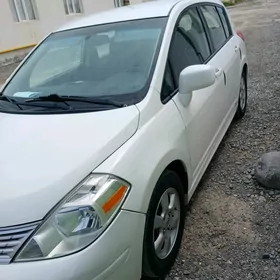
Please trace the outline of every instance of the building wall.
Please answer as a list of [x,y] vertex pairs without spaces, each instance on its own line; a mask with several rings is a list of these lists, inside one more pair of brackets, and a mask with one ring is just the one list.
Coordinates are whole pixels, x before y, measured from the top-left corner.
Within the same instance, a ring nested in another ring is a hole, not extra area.
[[[18,51],[12,51],[10,50],[26,46],[32,45],[37,43],[50,32],[68,21],[82,17],[92,13],[108,9],[114,8],[114,0],[82,0],[83,8],[84,12],[82,14],[66,15],[63,4],[63,0],[35,0],[38,12],[38,20],[19,22],[15,21],[9,4],[9,0],[0,0],[0,64],[7,62],[12,58],[17,56],[18,53],[24,53],[24,50]],[[130,0],[131,5],[142,2],[142,0]],[[30,51],[30,48],[25,50]]]

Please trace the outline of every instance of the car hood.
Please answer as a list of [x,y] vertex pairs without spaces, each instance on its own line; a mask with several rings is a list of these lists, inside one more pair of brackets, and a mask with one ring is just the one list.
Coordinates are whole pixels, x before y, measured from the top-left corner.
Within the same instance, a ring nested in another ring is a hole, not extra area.
[[82,180],[134,134],[137,130],[139,119],[139,112],[135,106],[128,107],[114,110],[98,112],[77,114],[44,115],[21,115],[0,113],[0,227],[21,224],[40,220],[70,191]]

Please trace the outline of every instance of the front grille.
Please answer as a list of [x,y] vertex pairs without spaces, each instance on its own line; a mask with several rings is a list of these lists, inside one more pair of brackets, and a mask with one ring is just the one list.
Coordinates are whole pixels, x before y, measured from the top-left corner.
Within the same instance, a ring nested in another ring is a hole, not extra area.
[[13,257],[21,246],[32,233],[38,225],[38,222],[34,223],[32,223],[19,226],[0,228],[0,264],[6,264],[10,263]]

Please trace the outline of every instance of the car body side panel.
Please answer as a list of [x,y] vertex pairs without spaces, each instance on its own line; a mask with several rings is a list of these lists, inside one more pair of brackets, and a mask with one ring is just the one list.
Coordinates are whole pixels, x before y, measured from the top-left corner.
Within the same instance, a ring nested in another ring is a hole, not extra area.
[[[186,171],[190,168],[190,160],[188,150],[188,146],[185,128],[181,117],[174,103],[170,102],[164,105],[160,103],[159,97],[159,93],[151,89],[154,93],[150,95],[150,100],[144,99],[147,103],[140,116],[144,118],[154,109],[154,117],[147,117],[145,124],[142,122],[141,126],[133,138],[132,138],[97,168],[94,172],[103,172],[115,174],[125,179],[132,184],[130,193],[123,206],[124,209],[146,213],[149,205],[151,195],[156,184],[162,173],[169,164],[176,160],[180,160],[185,167]],[[192,179],[189,175],[189,181]]]
[[238,36],[236,35],[237,36],[238,44],[240,48],[241,52],[241,71],[242,71],[245,64],[247,64],[248,66],[247,53],[246,46],[244,41]]

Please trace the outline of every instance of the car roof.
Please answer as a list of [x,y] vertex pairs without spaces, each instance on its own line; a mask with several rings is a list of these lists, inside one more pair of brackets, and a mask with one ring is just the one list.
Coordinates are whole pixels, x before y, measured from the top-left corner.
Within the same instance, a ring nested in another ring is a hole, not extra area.
[[95,13],[78,20],[72,21],[61,27],[56,31],[61,31],[102,24],[133,20],[149,18],[162,17],[168,16],[173,7],[179,2],[189,0],[148,0],[148,2],[116,8],[111,9],[103,12]]

